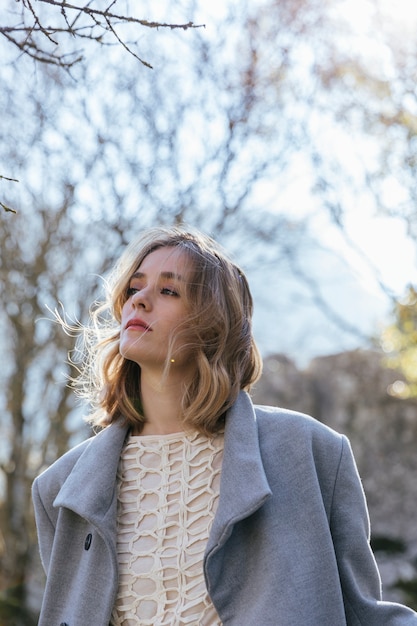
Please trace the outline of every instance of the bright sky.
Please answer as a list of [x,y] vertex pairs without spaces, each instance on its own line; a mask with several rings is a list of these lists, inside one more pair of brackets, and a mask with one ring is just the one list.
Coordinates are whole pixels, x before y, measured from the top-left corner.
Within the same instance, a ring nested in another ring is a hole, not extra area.
[[[375,333],[388,322],[391,305],[381,286],[396,296],[402,295],[410,283],[417,284],[416,243],[408,237],[404,220],[382,216],[370,194],[363,194],[346,202],[349,190],[339,189],[345,208],[344,225],[348,240],[333,226],[324,211],[317,211],[314,230],[323,245],[333,250],[337,256],[343,258],[350,267],[348,274],[340,274],[341,266],[335,261],[332,275],[332,259],[312,260],[307,256],[306,264],[310,263],[317,273],[319,285],[328,302],[346,319],[357,325],[366,333]],[[417,28],[417,0],[380,0],[380,13],[375,13],[375,3],[364,0],[346,0],[333,6],[347,19],[358,36],[357,43],[363,53],[374,57],[382,71],[390,75],[390,51],[384,40],[378,41],[381,25],[393,36],[391,40],[414,45]],[[358,340],[344,336],[328,323],[327,331],[323,332],[323,321],[307,307],[296,315],[286,311],[286,304],[275,296],[275,306],[284,320],[283,328],[277,328],[275,341],[282,344],[283,351],[293,354],[302,363],[307,362],[309,356],[356,347]],[[321,141],[328,141],[328,155],[333,148],[337,159],[341,152],[346,163],[350,160],[353,176],[362,177],[361,159],[372,159],[372,154],[367,154],[368,146],[359,144],[357,137],[343,136],[330,127],[325,131],[319,130]],[[303,207],[306,217],[315,213],[316,208],[308,192],[303,192],[303,177],[308,179],[308,168],[301,174],[303,164],[296,163],[298,170],[294,186],[286,191],[289,206]],[[273,328],[274,305],[270,306],[265,318],[257,319],[256,330],[263,348],[274,345],[269,334],[263,335],[264,328]],[[385,200],[395,209],[404,199],[404,191],[392,176],[385,184]],[[275,278],[271,280],[283,284],[283,277]],[[262,301],[263,310],[268,310],[268,304]],[[259,300],[265,297],[259,289]]]
[[[396,294],[403,291],[410,282],[417,282],[416,248],[414,243],[408,238],[404,221],[400,219],[388,218],[380,216],[376,217],[376,208],[365,196],[357,206],[351,206],[347,215],[347,224],[350,235],[358,247],[362,249],[376,267],[380,268],[381,277]],[[336,4],[349,20],[354,28],[360,34],[371,33],[375,41],[379,26],[400,37],[403,44],[408,41],[415,47],[417,27],[417,0],[378,0],[379,11],[375,12],[375,2],[364,0],[346,0],[340,5]],[[358,259],[358,255],[347,248],[345,253],[352,264],[359,272],[364,285],[371,291],[375,288],[374,274]],[[385,191],[387,203],[394,207],[404,200],[404,191],[393,177],[386,180]],[[384,56],[383,50],[379,50],[381,62]],[[339,241],[337,245],[343,245]]]

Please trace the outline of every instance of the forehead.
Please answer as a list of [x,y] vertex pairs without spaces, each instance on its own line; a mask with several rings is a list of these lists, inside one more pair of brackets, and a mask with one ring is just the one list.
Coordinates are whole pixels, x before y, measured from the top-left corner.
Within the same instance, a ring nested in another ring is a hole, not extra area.
[[135,273],[139,273],[144,275],[157,274],[172,274],[179,277],[183,277],[188,274],[191,268],[191,261],[186,253],[180,247],[161,247],[149,253],[141,262]]

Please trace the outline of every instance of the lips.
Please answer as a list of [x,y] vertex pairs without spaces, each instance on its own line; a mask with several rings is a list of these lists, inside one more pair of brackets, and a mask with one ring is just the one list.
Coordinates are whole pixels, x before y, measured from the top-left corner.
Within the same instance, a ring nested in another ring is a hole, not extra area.
[[131,328],[135,328],[139,330],[152,331],[151,327],[142,320],[138,318],[135,318],[128,320],[125,327],[126,329]]

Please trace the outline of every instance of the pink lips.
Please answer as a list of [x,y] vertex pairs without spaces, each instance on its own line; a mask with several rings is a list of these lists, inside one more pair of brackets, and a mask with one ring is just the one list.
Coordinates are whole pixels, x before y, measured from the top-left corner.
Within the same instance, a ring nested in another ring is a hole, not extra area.
[[127,329],[131,327],[136,328],[140,330],[152,331],[151,327],[142,320],[138,318],[134,318],[127,321],[125,328]]

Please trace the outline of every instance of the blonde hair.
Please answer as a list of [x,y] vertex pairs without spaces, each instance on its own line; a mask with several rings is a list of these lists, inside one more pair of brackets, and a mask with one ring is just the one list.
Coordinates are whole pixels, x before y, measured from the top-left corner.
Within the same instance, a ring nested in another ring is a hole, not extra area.
[[[190,312],[181,327],[175,329],[175,339],[182,333],[195,355],[196,372],[193,381],[184,389],[182,412],[184,426],[211,435],[222,427],[224,414],[235,401],[240,390],[249,390],[261,374],[262,361],[252,334],[253,301],[245,275],[222,251],[212,239],[200,233],[178,227],[149,229],[128,246],[108,279],[106,300],[92,312],[92,323],[84,333],[84,361],[80,376],[75,383],[79,393],[88,399],[95,409],[89,419],[95,426],[104,426],[121,419],[139,430],[145,422],[140,403],[140,366],[122,356],[119,351],[121,314],[131,278],[146,256],[158,248],[167,247],[178,247],[190,261],[190,278],[187,282],[184,295]],[[165,370],[170,368],[174,336],[168,348]]]

